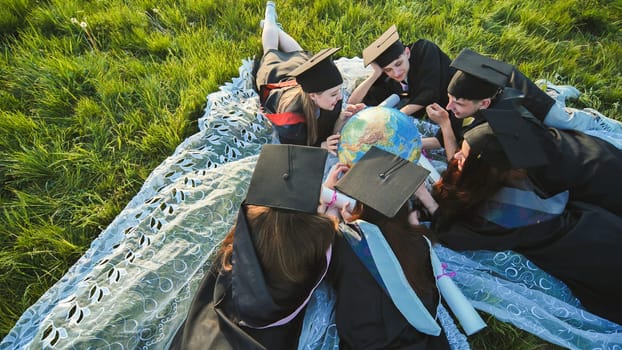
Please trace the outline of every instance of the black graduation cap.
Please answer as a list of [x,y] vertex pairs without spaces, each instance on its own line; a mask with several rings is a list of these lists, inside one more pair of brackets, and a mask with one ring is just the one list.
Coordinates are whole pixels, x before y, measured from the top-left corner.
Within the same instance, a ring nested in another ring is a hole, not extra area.
[[322,184],[325,163],[328,153],[325,149],[316,147],[280,144],[267,144],[263,146],[251,179],[246,200],[246,204],[252,204],[311,213],[316,213]]
[[479,111],[488,122],[477,126],[464,134],[464,138],[470,146],[470,154],[474,154],[498,168],[505,169],[532,168],[545,165],[549,162],[546,152],[537,135],[534,131],[534,127],[529,124],[533,122],[522,117],[518,111],[512,110],[505,110],[485,109]]
[[335,187],[341,192],[361,202],[388,217],[394,217],[400,209],[428,176],[428,170],[405,159],[377,147],[373,145],[361,158],[338,182]]
[[508,63],[491,58],[480,54],[469,49],[463,49],[450,65],[458,70],[454,75],[448,86],[447,91],[452,95],[458,98],[477,99],[481,99],[491,97],[500,89],[504,88],[508,82],[512,74],[514,67]]
[[343,83],[341,74],[332,59],[331,56],[341,48],[328,48],[320,51],[304,63],[292,71],[290,75],[296,78],[297,83],[300,84],[303,90],[308,93],[320,92],[334,87]]
[[363,50],[364,67],[375,61],[379,66],[384,67],[388,65],[400,56],[404,51],[404,47],[399,37],[396,25],[393,25],[370,45]]

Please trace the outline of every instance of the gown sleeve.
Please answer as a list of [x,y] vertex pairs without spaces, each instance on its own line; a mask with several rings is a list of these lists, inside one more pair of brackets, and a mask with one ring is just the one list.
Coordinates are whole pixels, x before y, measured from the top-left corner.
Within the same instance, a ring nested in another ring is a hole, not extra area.
[[447,55],[435,44],[427,40],[420,39],[411,46],[410,66],[409,77],[408,79],[410,99],[408,103],[426,106],[434,102],[438,103],[444,107],[447,103],[447,86],[450,78],[450,61]]

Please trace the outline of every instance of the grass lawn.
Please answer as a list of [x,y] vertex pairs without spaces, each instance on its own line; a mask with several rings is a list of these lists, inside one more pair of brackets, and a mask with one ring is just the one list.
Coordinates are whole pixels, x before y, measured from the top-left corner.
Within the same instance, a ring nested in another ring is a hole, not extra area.
[[[236,75],[242,59],[251,57],[261,50],[259,21],[263,16],[264,0],[119,0],[97,1],[75,0],[0,0],[0,151],[0,339],[5,336],[26,308],[35,302],[87,249],[91,241],[109,224],[135,194],[151,171],[184,139],[197,131],[197,117],[202,116],[206,95]],[[576,86],[583,94],[573,107],[592,107],[614,118],[622,117],[622,5],[619,1],[573,0],[560,1],[540,0],[435,0],[421,1],[277,0],[278,21],[307,49],[313,51],[332,46],[342,47],[339,56],[361,56],[362,49],[392,24],[396,24],[405,44],[420,38],[433,40],[453,58],[464,46],[512,63],[528,76]],[[556,347],[515,328],[488,318],[489,328],[469,339],[476,349],[547,349]]]

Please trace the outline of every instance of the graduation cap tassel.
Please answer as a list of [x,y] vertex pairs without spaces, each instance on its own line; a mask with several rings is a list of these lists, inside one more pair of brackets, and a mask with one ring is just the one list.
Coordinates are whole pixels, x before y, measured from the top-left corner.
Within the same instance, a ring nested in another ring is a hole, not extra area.
[[397,171],[406,164],[408,163],[408,161],[400,157],[393,158],[398,160],[392,164],[388,169],[380,173],[379,176],[380,178],[384,179],[388,178],[391,174],[396,172]]

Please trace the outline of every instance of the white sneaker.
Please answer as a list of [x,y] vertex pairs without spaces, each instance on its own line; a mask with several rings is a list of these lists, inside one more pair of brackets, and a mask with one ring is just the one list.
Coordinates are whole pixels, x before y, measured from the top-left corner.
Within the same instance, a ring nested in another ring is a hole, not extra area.
[[561,97],[563,99],[574,99],[578,98],[581,94],[579,90],[572,86],[568,85],[556,85],[549,81],[544,79],[540,79],[535,82],[535,84],[551,95],[555,98]]

